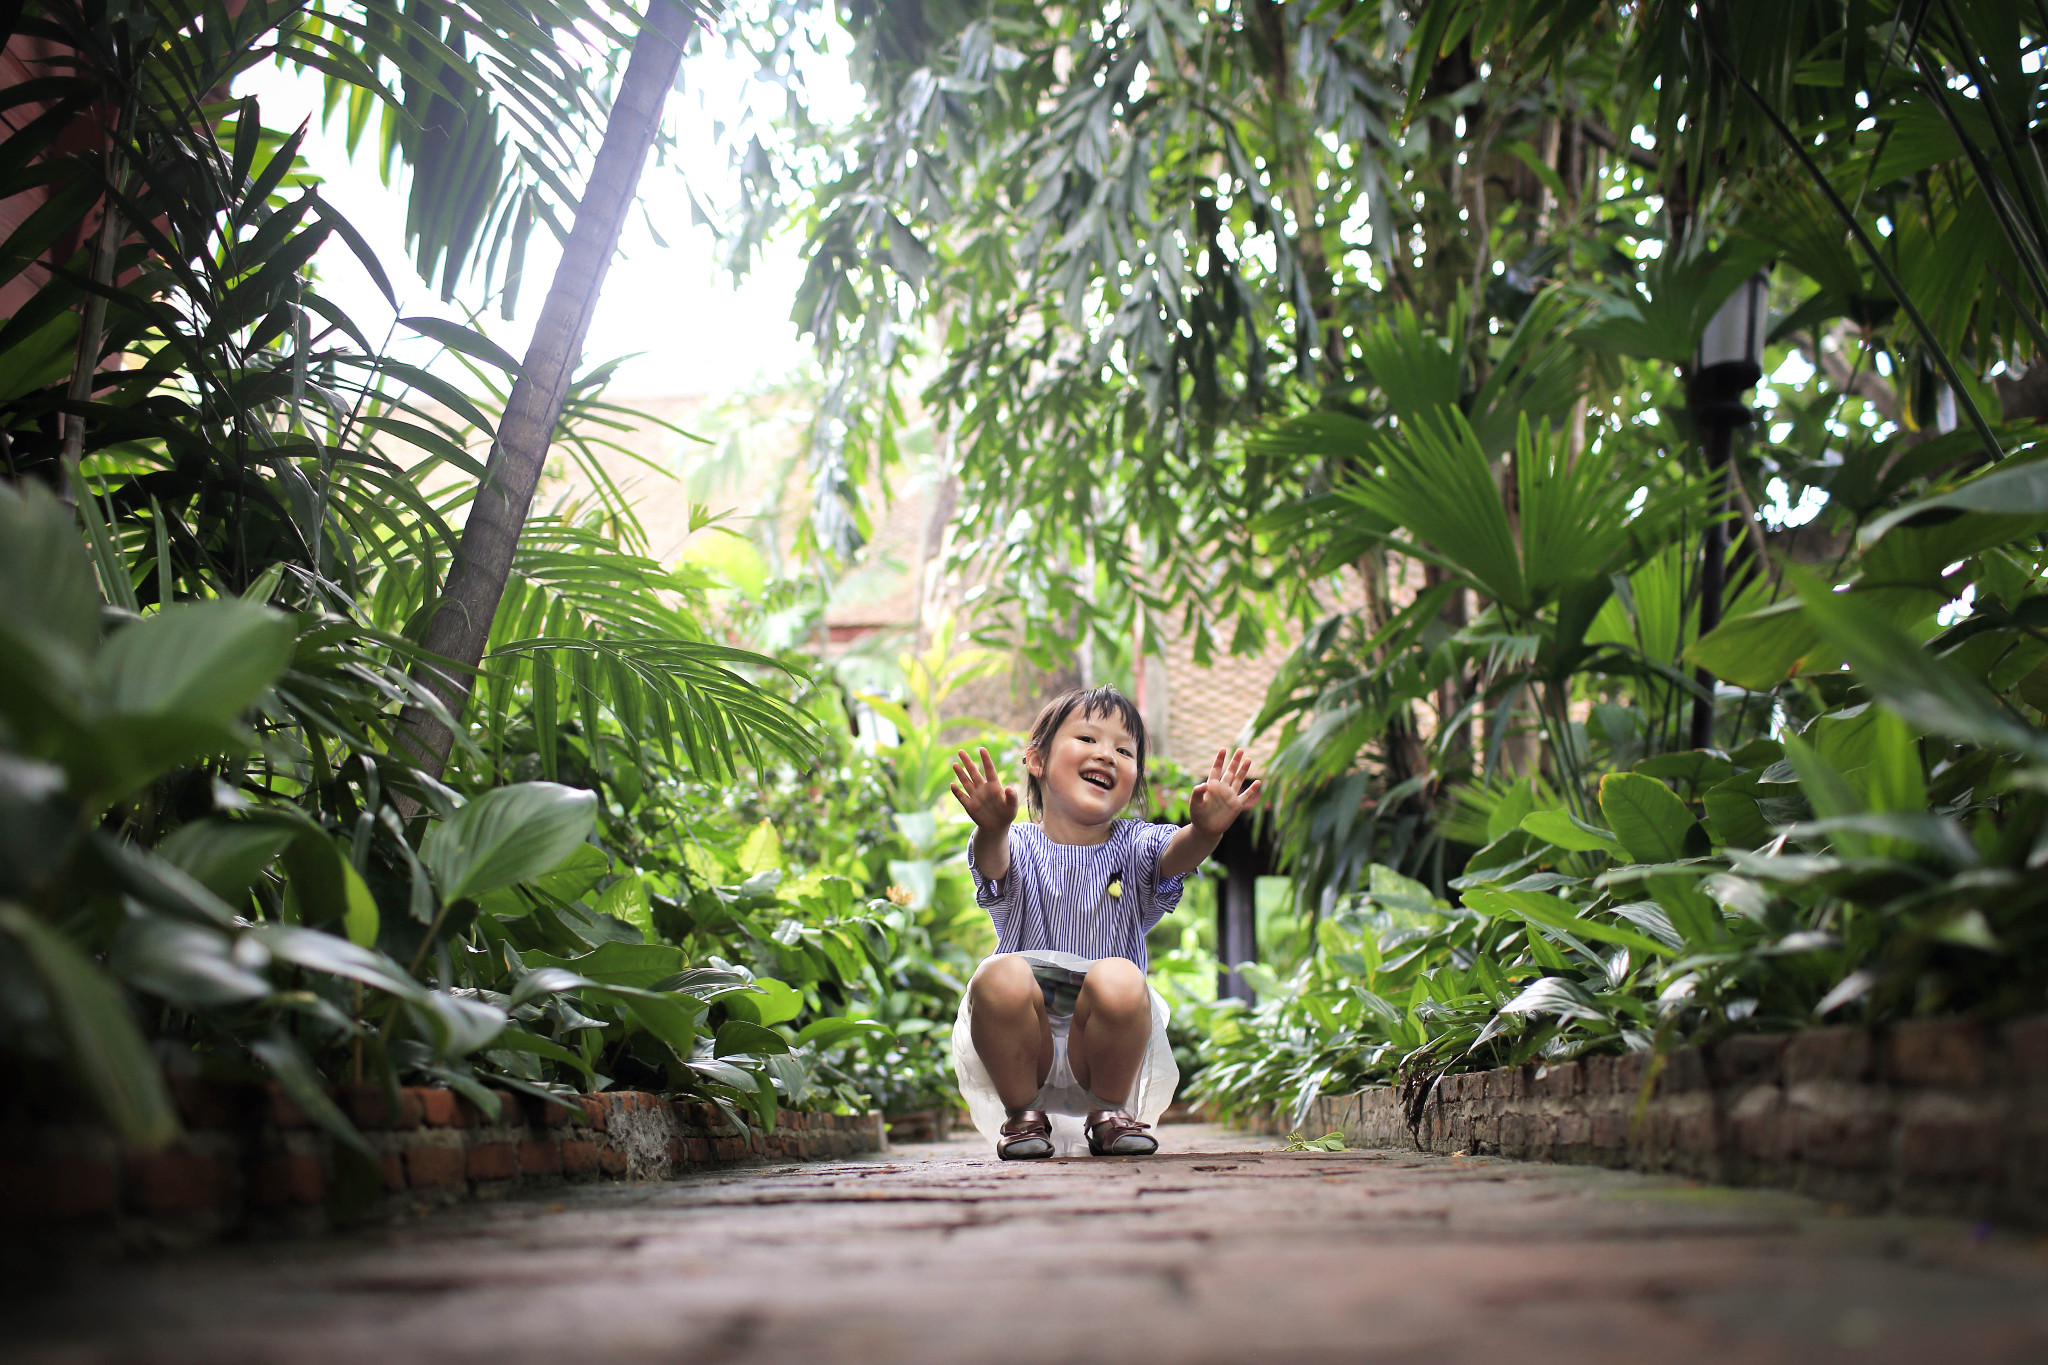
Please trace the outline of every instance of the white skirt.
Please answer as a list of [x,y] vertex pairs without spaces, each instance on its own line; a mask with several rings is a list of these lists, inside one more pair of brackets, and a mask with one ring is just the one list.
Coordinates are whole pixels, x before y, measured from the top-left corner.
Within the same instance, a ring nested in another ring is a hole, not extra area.
[[[1114,1108],[1086,1090],[1075,1080],[1069,1060],[1068,1039],[1072,1015],[1049,1015],[1053,1038],[1053,1064],[1032,1107],[1046,1111],[1051,1121],[1055,1156],[1073,1156],[1087,1151],[1082,1121],[1094,1109]],[[1008,1114],[972,1042],[972,983],[963,993],[952,1036],[956,1081],[975,1128],[993,1145]],[[1142,1123],[1156,1124],[1175,1097],[1180,1075],[1167,1038],[1168,1008],[1158,992],[1148,987],[1152,1009],[1152,1033],[1129,1100],[1123,1107]],[[1060,954],[1064,965],[1094,962]],[[976,977],[995,959],[991,956],[977,968]]]

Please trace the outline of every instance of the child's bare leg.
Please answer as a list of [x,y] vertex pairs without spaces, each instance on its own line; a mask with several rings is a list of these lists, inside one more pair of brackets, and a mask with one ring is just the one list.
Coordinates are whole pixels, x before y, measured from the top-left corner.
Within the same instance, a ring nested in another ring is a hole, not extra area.
[[1133,962],[1122,958],[1105,958],[1091,967],[1079,995],[1070,1036],[1070,1060],[1077,1082],[1110,1105],[1127,1104],[1151,1037],[1152,1021],[1150,997],[1144,974]]
[[1030,1106],[1044,1083],[1052,1065],[1052,1038],[1041,989],[1025,958],[1004,954],[985,963],[970,983],[972,1043],[1005,1106],[1013,1114]]

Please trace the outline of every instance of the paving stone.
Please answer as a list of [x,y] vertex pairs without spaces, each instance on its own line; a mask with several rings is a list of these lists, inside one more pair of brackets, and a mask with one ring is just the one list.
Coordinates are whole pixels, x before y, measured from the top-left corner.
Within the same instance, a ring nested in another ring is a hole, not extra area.
[[1611,1362],[2031,1361],[2048,1358],[2048,1260],[2038,1239],[1946,1220],[1848,1217],[1799,1195],[1708,1187],[1676,1177],[1396,1151],[1281,1153],[1268,1141],[1217,1129],[1165,1126],[1159,1157],[999,1163],[975,1136],[831,1164],[775,1166],[633,1185],[561,1186],[290,1248],[233,1247],[99,1269],[10,1312],[8,1359],[27,1365],[316,1365],[591,1360],[699,1365],[894,1365],[1127,1361],[1220,1365],[1250,1361]]

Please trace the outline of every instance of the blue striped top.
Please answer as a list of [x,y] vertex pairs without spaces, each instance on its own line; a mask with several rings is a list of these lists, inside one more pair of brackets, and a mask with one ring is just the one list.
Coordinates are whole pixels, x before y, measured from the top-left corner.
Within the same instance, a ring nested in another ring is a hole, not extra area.
[[1186,874],[1160,880],[1159,861],[1178,827],[1132,819],[1117,820],[1109,838],[1099,845],[1068,845],[1052,842],[1037,823],[1013,825],[1009,838],[1010,869],[999,882],[986,879],[975,865],[973,843],[967,855],[979,904],[989,912],[998,936],[997,953],[1049,950],[1090,958],[1123,957],[1148,970],[1145,933],[1175,908],[1181,897]]

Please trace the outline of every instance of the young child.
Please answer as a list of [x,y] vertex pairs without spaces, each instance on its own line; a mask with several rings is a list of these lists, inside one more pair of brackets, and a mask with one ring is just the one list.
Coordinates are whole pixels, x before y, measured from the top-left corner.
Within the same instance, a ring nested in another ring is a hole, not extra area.
[[1120,692],[1108,687],[1065,693],[1043,708],[1025,748],[1026,796],[1036,822],[1013,829],[1019,795],[1001,781],[985,748],[976,763],[960,752],[951,790],[977,826],[968,855],[979,903],[989,911],[998,935],[997,953],[981,963],[963,998],[953,1037],[956,1076],[975,1122],[1003,1159],[1041,1159],[1075,1146],[1075,1118],[1093,1155],[1148,1155],[1159,1145],[1147,1130],[1171,1101],[1179,1076],[1165,1035],[1165,1003],[1146,985],[1146,933],[1179,902],[1184,878],[1209,855],[1239,813],[1255,805],[1262,783],[1245,784],[1250,760],[1218,750],[1207,779],[1192,790],[1189,825],[1177,828],[1121,817],[1145,789],[1146,739],[1142,716]]

